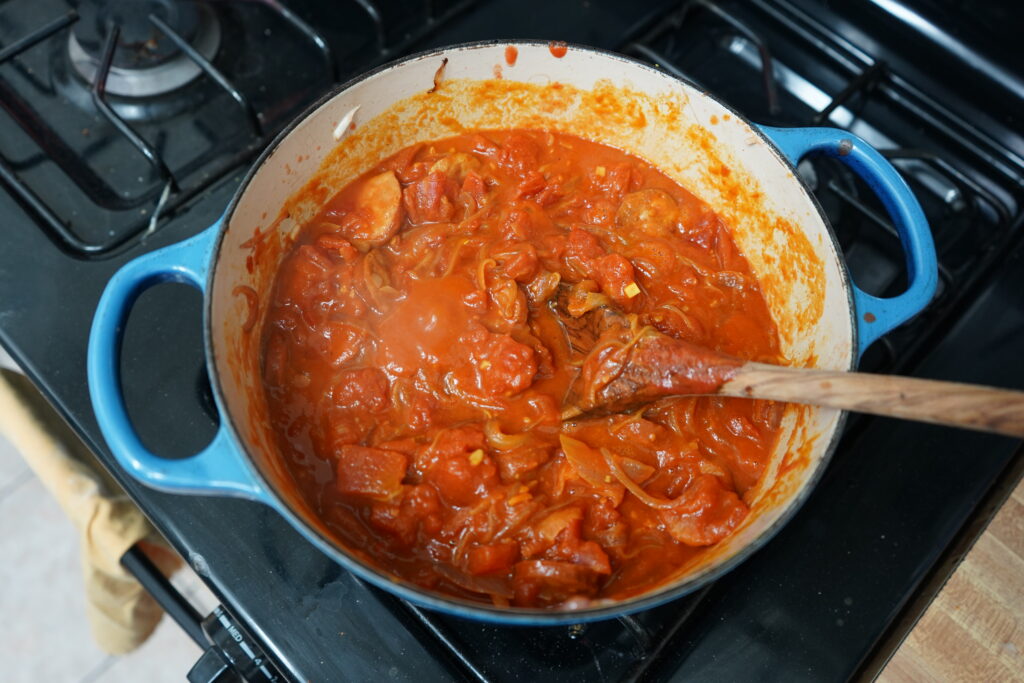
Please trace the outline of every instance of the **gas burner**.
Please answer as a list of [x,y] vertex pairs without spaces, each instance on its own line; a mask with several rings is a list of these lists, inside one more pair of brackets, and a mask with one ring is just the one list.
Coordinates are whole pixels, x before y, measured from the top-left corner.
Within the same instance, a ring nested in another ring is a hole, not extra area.
[[106,83],[106,93],[128,97],[150,97],[174,90],[190,82],[203,72],[152,19],[153,16],[172,30],[203,57],[210,61],[216,53],[221,39],[220,26],[212,9],[206,3],[175,0],[81,0],[78,10],[80,18],[69,34],[67,50],[71,63],[78,74],[91,85],[100,66],[107,36],[114,27],[120,32]]

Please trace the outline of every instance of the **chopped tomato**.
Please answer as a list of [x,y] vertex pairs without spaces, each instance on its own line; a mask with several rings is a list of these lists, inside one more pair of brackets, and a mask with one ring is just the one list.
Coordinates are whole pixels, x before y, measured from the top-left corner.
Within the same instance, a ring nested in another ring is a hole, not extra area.
[[600,284],[601,290],[617,302],[621,304],[625,303],[637,295],[630,288],[636,286],[636,276],[632,265],[626,258],[619,254],[609,254],[589,262],[587,274]]
[[343,366],[357,357],[360,353],[365,343],[365,335],[360,328],[347,323],[335,321],[329,321],[325,327],[325,338],[324,353],[331,365],[337,367]]
[[545,448],[537,448],[532,450],[522,449],[515,449],[507,453],[497,453],[493,456],[498,467],[502,480],[507,482],[520,480],[527,475],[549,461],[550,455]]
[[336,484],[339,491],[346,494],[364,496],[384,500],[392,498],[400,492],[407,465],[406,457],[398,452],[388,450],[351,445],[347,445],[337,449]]
[[449,176],[440,171],[431,171],[423,178],[407,186],[403,193],[404,204],[412,223],[417,224],[450,221],[454,214],[454,204],[451,198],[454,194],[455,185]]
[[698,476],[683,494],[684,499],[677,507],[661,512],[662,519],[673,538],[682,543],[695,546],[703,546],[715,544],[730,533],[746,516],[748,512],[747,506],[740,500],[734,491],[724,489],[718,478],[708,474]]
[[435,435],[431,443],[420,448],[417,453],[415,461],[416,468],[422,473],[433,467],[436,462],[457,456],[467,456],[475,451],[485,449],[487,444],[483,429],[476,424],[442,429]]
[[462,186],[462,190],[470,195],[475,201],[478,206],[483,204],[487,194],[487,188],[484,180],[476,171],[470,171],[466,176]]
[[387,407],[390,401],[389,396],[389,384],[386,375],[377,368],[361,368],[341,371],[331,391],[332,399],[337,406],[350,409],[365,409],[371,412],[378,412]]
[[510,335],[491,333],[480,325],[457,341],[468,351],[468,363],[461,368],[457,368],[453,374],[458,387],[468,394],[484,397],[497,397],[510,396],[527,389],[538,371],[533,349],[514,340]]
[[288,276],[277,289],[277,301],[282,304],[300,304],[307,301],[323,301],[329,297],[329,276],[332,271],[332,265],[330,259],[317,249],[310,245],[302,245],[298,250],[294,259],[290,260],[286,267],[290,271]]
[[370,522],[373,526],[394,536],[406,547],[414,544],[420,532],[430,535],[438,534],[442,526],[441,507],[436,492],[430,485],[420,485],[403,486],[397,498],[393,496],[389,501],[372,503],[370,510]]
[[563,602],[575,596],[591,594],[597,582],[598,574],[583,566],[567,562],[547,560],[529,560],[516,563],[513,569],[513,579],[516,604],[526,606],[541,602],[550,604]]
[[536,248],[528,242],[515,242],[495,254],[495,258],[501,266],[506,276],[520,283],[530,282],[536,274],[539,266],[539,259]]
[[497,483],[497,472],[495,466],[489,462],[482,462],[474,465],[466,455],[459,454],[447,457],[434,465],[426,472],[424,480],[432,484],[447,504],[461,507],[471,505],[486,496],[487,489]]
[[519,549],[515,543],[509,542],[505,542],[497,544],[480,546],[469,551],[467,562],[467,571],[475,576],[508,572],[518,555]]
[[358,250],[354,247],[350,241],[340,234],[333,232],[328,232],[318,236],[315,242],[316,247],[329,256],[335,257],[343,261],[348,262],[354,261],[358,258],[359,254]]
[[540,148],[536,141],[529,135],[514,133],[507,138],[501,147],[497,157],[498,163],[512,173],[520,177],[524,177],[538,166],[540,154]]

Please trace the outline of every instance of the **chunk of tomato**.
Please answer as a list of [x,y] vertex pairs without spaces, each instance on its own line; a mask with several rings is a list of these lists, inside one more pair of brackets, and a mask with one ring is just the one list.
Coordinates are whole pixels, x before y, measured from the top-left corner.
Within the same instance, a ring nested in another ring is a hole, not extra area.
[[331,391],[331,398],[338,407],[354,410],[364,410],[370,412],[377,412],[382,410],[390,404],[390,385],[386,375],[380,370],[376,368],[347,369],[339,373]]
[[487,496],[490,488],[498,484],[497,471],[494,465],[486,461],[476,465],[472,464],[467,456],[462,454],[447,457],[435,464],[425,475],[425,480],[434,486],[444,501],[450,505],[462,507],[470,505]]
[[372,499],[387,500],[393,498],[401,491],[402,483],[406,473],[407,461],[405,456],[396,451],[352,445],[345,445],[337,449],[336,484],[339,491],[344,494],[364,496]]
[[516,341],[509,335],[493,333],[480,326],[458,340],[468,351],[470,363],[454,370],[453,374],[459,389],[471,395],[483,397],[503,397],[517,394],[531,385],[538,369],[534,351],[531,347]]
[[717,543],[727,536],[748,515],[748,508],[738,497],[736,493],[723,487],[719,478],[709,474],[702,474],[697,476],[683,494],[683,501],[674,508],[662,511],[661,516],[666,528],[673,538],[679,542],[693,546],[705,546]]
[[518,557],[518,546],[514,543],[506,542],[480,546],[470,550],[467,556],[467,571],[471,574],[479,576],[484,575],[508,572]]
[[526,175],[538,166],[541,149],[536,141],[528,134],[516,132],[506,138],[497,155],[497,162],[503,167],[521,177]]
[[534,606],[539,602],[550,603],[561,602],[573,597],[591,595],[596,591],[598,575],[584,566],[554,560],[529,560],[516,563],[513,568],[514,599],[516,604]]
[[431,171],[423,178],[407,186],[403,192],[403,201],[410,220],[414,224],[444,222],[451,220],[454,214],[455,208],[452,198],[458,187],[450,177],[441,171]]

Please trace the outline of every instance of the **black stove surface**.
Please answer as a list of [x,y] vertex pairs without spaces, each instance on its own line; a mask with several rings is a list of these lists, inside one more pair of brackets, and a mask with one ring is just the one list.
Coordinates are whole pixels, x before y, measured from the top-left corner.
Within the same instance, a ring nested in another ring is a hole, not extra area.
[[[1024,86],[1011,67],[1024,62],[1016,34],[1021,10],[975,7],[952,0],[850,2],[838,10],[819,0],[651,2],[494,0],[474,2],[215,2],[178,20],[157,6],[152,11],[200,55],[183,60],[163,32],[142,32],[141,57],[107,45],[109,24],[81,32],[95,70],[111,57],[107,89],[89,84],[67,57],[69,36],[94,8],[61,0],[6,0],[0,11],[0,340],[114,472],[130,494],[291,679],[660,680],[674,678],[725,680],[844,680],[856,674],[1015,455],[1018,443],[998,437],[874,418],[851,420],[832,465],[802,510],[773,541],[739,568],[698,594],[631,617],[580,626],[542,629],[495,627],[419,610],[356,580],[313,548],[271,510],[246,501],[168,495],[143,488],[115,466],[97,429],[86,390],[84,353],[93,310],[108,277],[128,259],[196,233],[217,219],[240,181],[245,165],[280,127],[333,82],[415,49],[485,38],[550,37],[618,50],[694,80],[762,124],[846,126],[883,150],[909,180],[931,220],[940,262],[940,291],[926,312],[873,346],[862,368],[1024,389],[1019,343],[1024,333],[1024,250],[1021,246]],[[127,323],[122,359],[124,393],[143,440],[156,452],[179,458],[197,450],[215,433],[202,354],[200,295],[183,285],[168,284],[144,293]],[[822,159],[799,168],[831,218],[857,283],[874,294],[895,294],[903,284],[901,251],[884,212],[857,180]],[[132,59],[202,71],[171,91],[139,98],[115,94],[133,84]],[[217,30],[216,50],[199,37]],[[32,33],[40,42],[22,50]]]

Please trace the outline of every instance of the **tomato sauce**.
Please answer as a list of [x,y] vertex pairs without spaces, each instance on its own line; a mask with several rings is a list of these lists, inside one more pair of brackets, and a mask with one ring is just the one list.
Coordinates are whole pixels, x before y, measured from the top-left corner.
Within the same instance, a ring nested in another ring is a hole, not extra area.
[[777,436],[780,408],[768,402],[708,396],[663,402],[636,413],[563,421],[561,413],[590,350],[580,347],[604,310],[628,320],[617,341],[598,328],[598,343],[628,344],[632,334],[651,330],[742,359],[779,362],[777,333],[755,278],[715,212],[655,168],[621,151],[569,135],[513,129],[473,133],[406,148],[339,191],[301,232],[277,274],[263,337],[264,379],[273,426],[298,489],[342,542],[388,572],[433,591],[506,606],[583,606],[596,599],[621,599],[653,589],[704,549],[725,538],[749,512],[744,498],[761,476]]

